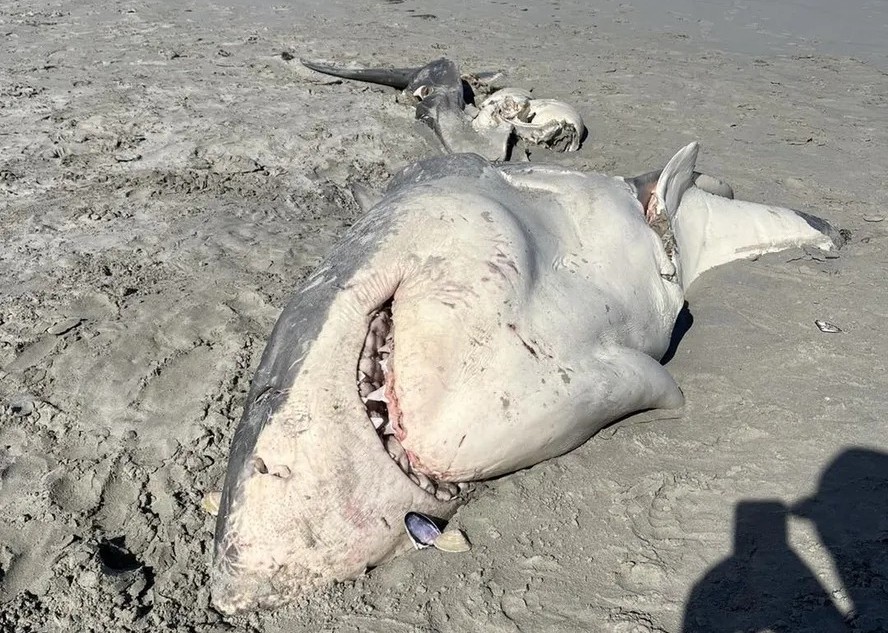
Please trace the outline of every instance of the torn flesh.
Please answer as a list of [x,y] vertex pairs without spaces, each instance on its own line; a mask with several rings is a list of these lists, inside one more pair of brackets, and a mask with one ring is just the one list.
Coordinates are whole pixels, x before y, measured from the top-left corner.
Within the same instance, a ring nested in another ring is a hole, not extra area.
[[464,489],[464,485],[437,481],[414,468],[401,442],[405,434],[400,424],[401,413],[398,407],[394,386],[395,378],[393,369],[394,345],[394,329],[392,317],[392,304],[390,300],[371,315],[370,322],[358,363],[356,380],[358,392],[365,406],[367,414],[388,454],[417,486],[442,501],[451,500]]
[[505,88],[494,93],[482,102],[472,124],[476,131],[482,132],[503,125],[511,126],[517,136],[527,142],[544,145],[560,151],[575,151],[579,149],[585,130],[581,115],[570,105],[561,101],[550,99],[534,99],[529,91],[516,88]]

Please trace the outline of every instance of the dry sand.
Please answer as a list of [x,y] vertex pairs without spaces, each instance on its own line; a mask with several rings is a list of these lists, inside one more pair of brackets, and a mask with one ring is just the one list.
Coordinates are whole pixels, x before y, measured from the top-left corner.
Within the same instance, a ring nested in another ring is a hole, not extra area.
[[[886,270],[888,263],[888,199],[888,89],[885,3],[861,1],[840,12],[829,2],[717,2],[695,10],[693,2],[534,2],[330,1],[281,4],[5,0],[0,5],[0,428],[0,631],[319,631],[679,631],[756,629],[824,631],[856,607],[858,630],[886,630],[888,501]],[[475,544],[469,555],[416,552],[292,608],[228,621],[207,606],[212,519],[198,506],[203,492],[218,486],[249,380],[274,320],[294,288],[359,213],[346,187],[352,180],[379,187],[394,170],[429,152],[391,90],[327,81],[282,58],[284,50],[298,57],[410,66],[445,54],[469,69],[507,69],[514,84],[570,101],[583,113],[591,134],[579,154],[533,156],[578,168],[630,175],[655,168],[691,139],[703,142],[702,169],[727,178],[741,198],[778,203],[820,214],[853,233],[838,260],[796,251],[728,266],[705,275],[688,293],[693,323],[668,365],[689,402],[680,414],[649,413],[624,420],[571,454],[484,486],[455,519]],[[807,520],[784,508],[815,494]],[[813,320],[826,319],[845,331],[821,334]]]

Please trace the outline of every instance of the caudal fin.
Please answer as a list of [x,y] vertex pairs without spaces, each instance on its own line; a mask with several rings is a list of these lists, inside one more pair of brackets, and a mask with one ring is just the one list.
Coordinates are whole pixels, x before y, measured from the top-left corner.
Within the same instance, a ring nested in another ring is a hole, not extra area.
[[422,67],[408,68],[361,68],[353,69],[341,68],[308,60],[300,60],[305,67],[320,73],[340,78],[388,86],[401,90],[407,87],[415,75],[420,71]]

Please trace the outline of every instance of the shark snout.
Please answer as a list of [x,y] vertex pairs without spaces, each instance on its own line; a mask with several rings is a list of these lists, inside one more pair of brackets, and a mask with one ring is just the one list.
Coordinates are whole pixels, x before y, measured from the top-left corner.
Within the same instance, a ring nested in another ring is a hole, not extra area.
[[223,614],[229,615],[264,607],[273,607],[285,602],[279,589],[275,589],[271,576],[265,576],[245,571],[234,571],[223,569],[217,564],[212,573],[210,590],[212,606]]
[[210,586],[211,605],[226,615],[263,608],[273,608],[288,602],[300,589],[293,567],[279,564],[276,556],[263,547],[250,548],[240,535],[231,530],[224,534],[222,542],[218,543],[211,571]]

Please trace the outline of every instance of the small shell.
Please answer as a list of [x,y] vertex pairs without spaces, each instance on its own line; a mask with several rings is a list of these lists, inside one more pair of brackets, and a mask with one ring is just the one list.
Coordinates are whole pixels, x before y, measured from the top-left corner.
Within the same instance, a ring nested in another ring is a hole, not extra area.
[[404,518],[405,528],[413,544],[416,549],[424,549],[434,544],[441,535],[441,531],[436,522],[426,515],[416,512],[408,512]]
[[828,333],[839,333],[843,331],[842,329],[835,325],[826,321],[820,320],[815,320],[815,324],[821,332]]
[[221,500],[221,491],[210,491],[204,495],[201,501],[201,508],[212,516],[217,516]]
[[463,532],[456,529],[452,529],[444,532],[437,537],[433,544],[436,549],[446,552],[453,553],[460,553],[470,551],[471,545]]

